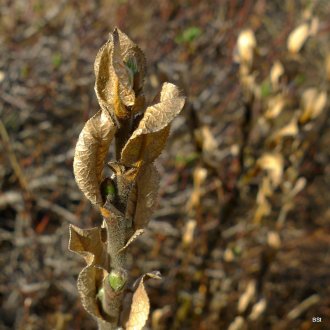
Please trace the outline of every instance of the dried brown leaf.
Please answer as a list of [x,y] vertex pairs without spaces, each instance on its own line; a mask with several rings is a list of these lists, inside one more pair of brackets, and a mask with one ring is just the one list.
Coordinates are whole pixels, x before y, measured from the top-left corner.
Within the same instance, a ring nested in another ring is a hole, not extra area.
[[123,149],[121,155],[121,162],[128,166],[131,166],[137,163],[138,161],[151,162],[159,156],[165,145],[169,132],[170,124],[176,115],[182,110],[184,103],[184,97],[180,96],[178,89],[175,85],[168,83],[164,83],[160,96],[160,102],[147,108],[142,119]]
[[[150,164],[144,167],[143,167],[137,179],[136,188],[136,206],[133,218],[133,225],[135,230],[145,227],[149,221],[157,203],[158,190],[159,186],[159,174],[154,164]],[[129,197],[134,199],[134,194]]]
[[119,250],[118,253],[121,253],[122,252],[132,243],[140,236],[144,233],[144,230],[143,229],[139,229],[134,232],[134,233],[128,240],[124,247]]
[[149,300],[144,284],[144,280],[149,277],[150,278],[161,279],[159,272],[146,273],[148,274],[143,275],[137,283],[137,287],[133,295],[131,307],[130,312],[128,319],[126,323],[126,330],[138,330],[142,329],[146,322],[148,318],[150,309],[150,305]]
[[100,189],[100,185],[103,179],[103,171],[104,165],[110,144],[116,131],[115,125],[108,114],[102,111],[98,111],[93,117],[88,120],[80,134],[76,146],[73,165],[74,173],[76,181],[79,187],[88,199],[94,204],[102,205],[102,199]]
[[103,233],[103,229],[99,227],[95,227],[90,229],[80,229],[78,226],[70,225],[69,229],[70,233],[69,246],[69,250],[78,254],[84,258],[88,266],[92,265],[99,265],[104,267],[106,259],[106,249],[102,240]]
[[[131,47],[130,43],[132,43],[127,36],[122,33],[121,36],[122,36],[121,41],[119,37],[119,33],[116,28],[113,33],[113,41],[112,62],[114,71],[118,79],[119,85],[119,91],[120,99],[126,106],[130,106],[134,105],[135,101],[135,94],[133,88],[133,83],[130,78],[129,70],[125,65],[123,59],[121,50],[124,46],[123,43],[127,43],[127,48]],[[127,37],[124,40],[123,36]]]
[[[142,87],[145,74],[146,61],[143,53],[138,46],[129,39],[128,36],[116,28],[110,36],[109,40],[102,47],[97,54],[94,66],[95,76],[96,74],[95,90],[99,103],[103,109],[107,109],[110,113],[114,113],[114,105],[119,95],[119,97],[121,102],[127,106],[132,106],[135,102],[135,93],[139,92]],[[128,61],[133,61],[136,65],[137,71],[132,80],[127,65],[126,65]]]
[[84,258],[87,264],[87,265],[79,274],[77,282],[78,290],[81,297],[82,303],[87,312],[88,312],[96,318],[102,323],[107,324],[103,319],[96,301],[96,296],[100,287],[101,287],[103,279],[103,268],[106,268],[107,257],[105,245],[102,241],[102,228],[97,227],[90,229],[81,229],[71,224],[69,228],[70,233],[69,246],[69,250],[78,254]]

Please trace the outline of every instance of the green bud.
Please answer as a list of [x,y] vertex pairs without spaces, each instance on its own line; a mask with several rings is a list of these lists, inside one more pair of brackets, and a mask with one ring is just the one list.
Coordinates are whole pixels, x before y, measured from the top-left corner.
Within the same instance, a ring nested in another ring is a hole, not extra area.
[[134,82],[134,76],[138,71],[137,64],[135,58],[129,58],[127,62],[125,63],[127,70],[129,74],[130,82],[130,83],[133,88]]
[[124,286],[126,282],[127,278],[126,272],[120,271],[122,272],[113,270],[109,275],[109,281],[111,288],[115,291],[120,291]]
[[107,185],[105,188],[105,193],[106,195],[110,195],[115,196],[116,192],[114,184],[109,184],[111,185]]
[[102,182],[101,187],[101,192],[104,202],[109,196],[111,201],[114,201],[116,196],[116,188],[115,184],[113,180],[109,178],[107,178]]

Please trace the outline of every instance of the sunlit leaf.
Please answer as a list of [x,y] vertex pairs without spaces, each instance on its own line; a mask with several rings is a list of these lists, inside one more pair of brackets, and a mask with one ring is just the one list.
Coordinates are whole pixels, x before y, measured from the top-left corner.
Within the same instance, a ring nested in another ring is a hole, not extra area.
[[240,297],[238,304],[238,309],[239,313],[240,313],[244,312],[250,303],[254,296],[256,292],[256,285],[255,281],[251,280],[248,284],[245,291]]
[[[121,101],[127,106],[132,106],[135,101],[135,94],[133,88],[133,83],[129,68],[124,64],[122,53],[122,48],[125,48],[124,42],[128,43],[132,42],[123,37],[119,40],[119,33],[116,28],[113,33],[113,43],[112,60],[113,68],[118,80],[119,84],[119,93]],[[125,46],[128,48],[130,45]]]
[[277,96],[269,98],[266,111],[265,113],[265,117],[268,119],[276,118],[282,111],[283,110],[286,103],[286,101],[283,95],[281,94],[277,95]]
[[277,61],[273,64],[273,65],[270,72],[270,79],[273,89],[277,89],[279,85],[279,82],[281,77],[284,73],[284,68],[281,62]]
[[290,53],[295,54],[299,52],[303,46],[307,39],[309,35],[309,26],[307,23],[303,23],[294,29],[290,34],[288,38],[287,45],[287,47]]
[[275,187],[278,186],[281,181],[283,173],[284,160],[282,155],[278,153],[265,153],[258,161],[258,165],[264,170],[266,170],[269,174],[273,184]]
[[[143,53],[138,46],[131,41],[123,32],[116,28],[111,35],[109,39],[98,52],[94,65],[94,69],[96,78],[95,86],[95,90],[100,106],[113,114],[115,110],[114,104],[119,100],[123,105],[132,106],[135,102],[135,94],[141,90],[145,74],[145,58]],[[134,73],[132,73],[132,67],[131,63],[134,63],[135,67]]]
[[146,278],[152,278],[159,279],[161,278],[159,272],[151,272],[153,273],[148,273],[142,276],[138,282],[137,282],[135,291],[133,295],[132,300],[131,307],[128,319],[125,329],[128,330],[138,330],[142,329],[148,319],[150,308],[149,298],[145,289],[144,282]]
[[97,304],[96,299],[99,289],[102,285],[103,277],[103,268],[105,268],[107,264],[107,257],[105,244],[102,241],[102,228],[97,227],[90,229],[81,229],[71,224],[69,228],[70,232],[69,250],[78,254],[84,258],[87,264],[87,265],[80,273],[78,277],[77,284],[82,303],[86,311],[98,319],[98,322],[105,322]]
[[122,248],[117,252],[120,253],[124,251],[124,250],[140,236],[144,233],[144,230],[143,229],[139,229],[134,232],[134,233],[129,239],[123,248]]
[[75,178],[79,187],[91,203],[101,205],[102,203],[102,198],[100,190],[100,185],[102,181],[104,164],[107,156],[110,144],[114,136],[116,129],[109,115],[105,112],[99,111],[93,117],[88,120],[80,134],[76,145],[73,166]]
[[324,91],[319,91],[315,88],[310,88],[305,91],[304,92],[302,96],[301,105],[303,112],[301,115],[299,119],[301,123],[304,123],[317,117],[321,114],[325,107],[327,100],[327,93]]
[[273,134],[272,139],[278,142],[281,138],[290,136],[294,137],[295,136],[299,133],[298,123],[297,116],[294,116],[288,124],[281,128]]
[[251,63],[253,60],[253,54],[257,44],[256,41],[254,33],[251,29],[247,29],[240,32],[240,33],[238,37],[237,44],[238,57],[240,62]]
[[121,162],[130,167],[140,161],[147,162],[151,162],[159,156],[165,145],[169,132],[169,126],[174,117],[179,114],[183,107],[184,103],[184,97],[180,96],[177,88],[175,85],[168,83],[164,83],[159,99],[159,103],[148,107],[145,112],[143,117],[138,126],[124,147],[121,154]]
[[159,184],[159,174],[156,168],[153,164],[149,164],[143,168],[138,177],[136,186],[137,194],[136,207],[133,220],[133,225],[135,229],[139,229],[144,227],[148,223],[155,208],[157,204],[157,200]]

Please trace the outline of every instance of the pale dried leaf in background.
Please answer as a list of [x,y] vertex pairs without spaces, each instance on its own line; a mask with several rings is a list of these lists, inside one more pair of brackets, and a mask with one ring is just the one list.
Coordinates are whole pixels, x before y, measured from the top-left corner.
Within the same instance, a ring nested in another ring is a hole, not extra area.
[[281,239],[278,233],[279,232],[271,231],[267,233],[267,243],[271,248],[275,249],[279,249],[281,246]]
[[294,116],[288,124],[281,128],[273,134],[272,139],[278,142],[280,140],[284,137],[288,137],[290,136],[294,137],[295,136],[299,133],[298,122],[297,116]]
[[303,113],[301,115],[299,119],[301,123],[304,123],[317,117],[321,114],[325,107],[327,100],[327,93],[324,91],[318,91],[318,89],[314,88],[310,88],[305,91],[302,95],[301,105]]
[[273,186],[276,187],[280,184],[282,178],[283,172],[284,161],[283,156],[279,153],[265,153],[258,161],[258,165],[264,170],[268,172],[272,182]]
[[267,119],[271,119],[275,118],[281,113],[285,106],[286,102],[286,101],[283,95],[281,94],[278,95],[270,98],[269,98],[266,111],[265,116]]
[[110,117],[105,111],[98,111],[93,117],[88,120],[80,134],[76,145],[73,166],[75,178],[79,187],[92,204],[102,205],[102,200],[100,187],[103,177],[103,170],[110,144],[116,131],[115,126]]
[[159,279],[161,278],[159,272],[151,272],[153,273],[148,273],[142,276],[138,282],[137,287],[133,295],[131,307],[127,323],[125,329],[128,330],[138,330],[142,329],[146,322],[148,318],[150,309],[150,305],[148,296],[144,285],[144,281],[146,277],[152,278]]
[[287,41],[287,47],[290,53],[295,54],[296,54],[300,51],[307,39],[309,35],[309,26],[307,23],[303,23],[294,29],[290,34]]
[[210,129],[209,126],[204,125],[200,128],[196,130],[194,132],[196,140],[200,147],[202,148],[203,152],[209,153],[210,154],[216,150],[218,145],[217,142]]
[[178,89],[175,85],[168,83],[164,83],[160,95],[160,102],[148,107],[145,112],[143,117],[138,126],[124,147],[121,154],[121,162],[127,166],[132,166],[139,161],[142,161],[147,163],[152,161],[159,156],[165,145],[169,132],[170,124],[174,117],[179,114],[183,107],[184,103],[184,97],[180,96]]
[[241,296],[238,303],[238,309],[239,313],[243,313],[246,309],[254,297],[256,293],[256,282],[253,280],[251,280],[248,284],[245,291]]
[[193,191],[189,200],[188,199],[187,207],[187,211],[193,216],[195,212],[196,208],[200,207],[200,201],[202,193],[201,189],[203,184],[207,177],[207,169],[203,167],[199,166],[194,170],[193,176],[194,186],[194,187]]
[[273,65],[270,72],[270,79],[273,89],[276,90],[279,88],[279,84],[281,76],[284,74],[284,68],[281,62],[280,61],[276,61]]
[[260,317],[264,312],[267,306],[267,302],[265,298],[261,298],[255,305],[254,303],[250,316],[249,314],[249,319],[253,321],[254,321],[260,318]]
[[196,220],[192,219],[190,219],[186,224],[183,233],[182,238],[182,242],[185,247],[186,247],[190,246],[193,240],[195,229],[197,224]]
[[241,316],[236,316],[233,322],[229,325],[228,330],[240,330],[244,329],[245,321],[244,323],[244,318]]
[[237,47],[238,55],[240,63],[246,63],[251,64],[253,60],[253,54],[257,44],[256,41],[254,33],[251,29],[247,29],[242,31],[239,35],[237,42]]

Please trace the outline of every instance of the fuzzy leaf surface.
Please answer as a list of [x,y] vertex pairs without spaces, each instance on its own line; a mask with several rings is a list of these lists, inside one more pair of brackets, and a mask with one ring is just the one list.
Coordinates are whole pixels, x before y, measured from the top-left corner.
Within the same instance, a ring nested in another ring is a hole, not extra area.
[[150,309],[150,305],[149,300],[144,284],[145,279],[150,278],[160,279],[160,272],[151,272],[143,275],[137,283],[137,287],[133,295],[132,300],[131,308],[128,320],[125,329],[128,330],[138,330],[142,329],[146,322],[148,318]]
[[75,150],[73,166],[75,178],[79,187],[91,203],[101,205],[102,203],[102,198],[100,190],[100,185],[103,178],[103,169],[110,144],[116,131],[115,125],[108,114],[102,111],[98,111],[94,116],[87,121],[79,136]]
[[[142,88],[145,74],[146,63],[144,55],[138,46],[125,34],[116,28],[110,35],[109,39],[101,48],[98,53],[94,64],[94,68],[96,79],[95,86],[95,90],[100,106],[114,115],[114,105],[119,97],[122,103],[127,106],[132,106],[135,102],[135,92],[137,92]],[[134,76],[134,80],[132,83],[127,64],[130,60],[137,64],[137,72]]]
[[83,305],[87,312],[96,318],[101,322],[108,323],[103,319],[96,301],[96,296],[102,284],[104,272],[102,268],[106,268],[106,263],[107,257],[105,244],[102,241],[102,229],[98,227],[87,229],[81,229],[71,224],[69,228],[70,233],[69,250],[78,254],[84,258],[87,264],[87,265],[79,274],[77,282],[78,289]]
[[139,161],[147,162],[151,162],[159,156],[165,146],[169,131],[171,121],[179,114],[183,107],[185,102],[184,97],[180,96],[178,88],[174,85],[169,83],[164,83],[159,98],[159,102],[147,108],[138,126],[124,147],[121,154],[121,162],[128,166],[133,165]]

